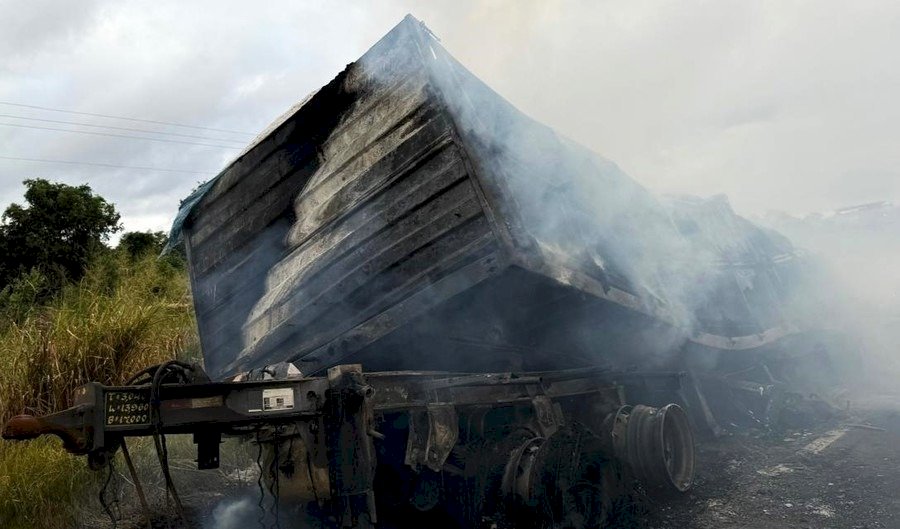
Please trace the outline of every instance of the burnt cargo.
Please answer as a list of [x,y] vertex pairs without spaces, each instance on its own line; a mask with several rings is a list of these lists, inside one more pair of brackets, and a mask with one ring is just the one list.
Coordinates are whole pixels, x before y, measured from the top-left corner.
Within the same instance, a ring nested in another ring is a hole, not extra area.
[[667,352],[692,347],[738,351],[768,346],[794,330],[784,312],[798,261],[788,241],[735,215],[724,199],[657,199],[607,160],[525,116],[454,60],[420,22],[408,16],[364,55],[283,117],[213,180],[184,202],[174,234],[183,233],[206,369],[215,378],[281,361],[292,361],[307,375],[339,363],[362,363],[368,371],[405,369],[469,371],[558,369],[601,364],[647,364]]

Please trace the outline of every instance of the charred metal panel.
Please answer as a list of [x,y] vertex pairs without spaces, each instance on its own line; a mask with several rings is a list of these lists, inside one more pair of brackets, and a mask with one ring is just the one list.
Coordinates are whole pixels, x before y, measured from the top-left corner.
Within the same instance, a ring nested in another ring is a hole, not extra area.
[[450,122],[433,96],[412,32],[394,32],[301,106],[298,111],[227,170],[196,209],[186,230],[196,307],[207,367],[217,377],[234,368],[256,365],[315,350],[485,254],[494,239],[462,153],[454,139]]

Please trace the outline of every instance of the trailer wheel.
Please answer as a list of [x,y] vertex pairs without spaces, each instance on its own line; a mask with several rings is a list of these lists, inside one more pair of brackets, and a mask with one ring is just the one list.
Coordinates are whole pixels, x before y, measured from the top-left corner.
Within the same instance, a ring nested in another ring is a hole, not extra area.
[[693,437],[686,414],[677,404],[670,404],[661,408],[655,408],[641,405],[621,407],[612,420],[612,441],[617,457],[626,463],[634,477],[650,489],[665,492],[685,492],[691,487],[694,471],[694,452]]
[[605,526],[612,506],[611,491],[615,489],[614,476],[608,460],[603,453],[601,439],[582,427],[576,425],[560,430],[547,438],[535,437],[527,440],[511,453],[504,472],[501,489],[506,501],[508,517],[517,528],[539,529],[598,529]]

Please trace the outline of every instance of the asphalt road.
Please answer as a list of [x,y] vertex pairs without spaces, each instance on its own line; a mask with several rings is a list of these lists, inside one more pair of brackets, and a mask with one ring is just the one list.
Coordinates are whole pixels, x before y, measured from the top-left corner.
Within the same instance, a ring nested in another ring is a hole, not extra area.
[[646,501],[641,514],[622,526],[645,529],[900,529],[900,399],[883,398],[864,402],[848,416],[807,430],[782,432],[777,436],[754,434],[733,435],[699,444],[696,484],[692,491],[685,495],[660,501]]

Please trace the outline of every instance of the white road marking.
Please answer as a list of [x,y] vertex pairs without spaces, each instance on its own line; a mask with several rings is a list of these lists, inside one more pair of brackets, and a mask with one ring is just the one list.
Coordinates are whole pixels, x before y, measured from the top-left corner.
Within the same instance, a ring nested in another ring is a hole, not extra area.
[[822,436],[814,440],[799,450],[799,453],[803,455],[818,455],[847,433],[847,428],[840,428],[828,432]]
[[765,476],[772,477],[788,473],[792,473],[794,469],[783,464],[779,464],[774,466],[763,469],[757,470],[757,474],[758,473]]

